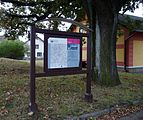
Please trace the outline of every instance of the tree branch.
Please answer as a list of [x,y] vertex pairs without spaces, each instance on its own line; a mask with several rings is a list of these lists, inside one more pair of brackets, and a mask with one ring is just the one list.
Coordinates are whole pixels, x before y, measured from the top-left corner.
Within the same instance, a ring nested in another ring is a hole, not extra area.
[[6,12],[7,17],[8,16],[21,18],[29,18],[34,17],[32,18],[37,17],[35,18],[39,17],[35,14],[29,15],[24,15],[12,14]]
[[23,2],[15,0],[1,0],[1,2],[7,3],[11,3],[15,5],[20,7],[21,6],[29,6],[33,7],[38,5],[41,4],[45,6],[49,6],[54,3],[56,2],[52,1],[48,2],[49,1],[45,2]]
[[38,4],[35,2],[22,2],[15,0],[1,0],[1,2],[10,3],[11,3],[18,6],[36,6]]
[[[2,3],[11,3],[15,5],[20,7],[21,6],[29,6],[33,7],[38,5],[41,4],[45,6],[50,6],[50,5],[55,3],[55,1],[51,1],[41,2],[43,1],[37,2],[23,2],[16,0],[1,0]],[[65,0],[64,3],[66,2],[67,3],[74,1],[75,0]]]
[[47,17],[49,17],[47,16],[51,13],[53,12],[51,11],[50,13],[48,12],[47,11],[44,15],[37,17],[37,20],[33,22],[39,22],[37,21],[43,20]]

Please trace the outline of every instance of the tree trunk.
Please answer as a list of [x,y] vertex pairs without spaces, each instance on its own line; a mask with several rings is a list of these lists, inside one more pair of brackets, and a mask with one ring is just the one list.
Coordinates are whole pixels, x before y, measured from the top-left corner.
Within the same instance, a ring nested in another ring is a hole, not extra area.
[[104,1],[106,0],[96,0],[96,38],[96,60],[97,78],[97,83],[102,84],[100,85],[112,86],[120,84],[120,82],[117,70],[116,63],[116,36],[118,17],[118,12],[116,12],[114,8],[115,6],[112,5],[110,0]]

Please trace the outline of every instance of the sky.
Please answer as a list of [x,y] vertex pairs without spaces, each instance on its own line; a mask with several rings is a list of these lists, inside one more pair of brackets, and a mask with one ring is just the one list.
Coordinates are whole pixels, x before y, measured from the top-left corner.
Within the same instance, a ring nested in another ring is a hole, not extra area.
[[[140,4],[138,9],[135,10],[134,13],[133,13],[129,11],[128,10],[125,14],[136,16],[143,17],[143,5],[141,4]],[[20,37],[19,39],[23,40],[21,41],[26,41],[28,39],[25,37]],[[0,35],[3,35],[5,33],[1,32],[0,31]],[[120,13],[121,13],[121,12],[120,11]]]
[[139,6],[139,9],[135,9],[134,13],[133,13],[129,11],[128,11],[124,14],[132,15],[136,16],[143,17],[143,5],[141,3]]

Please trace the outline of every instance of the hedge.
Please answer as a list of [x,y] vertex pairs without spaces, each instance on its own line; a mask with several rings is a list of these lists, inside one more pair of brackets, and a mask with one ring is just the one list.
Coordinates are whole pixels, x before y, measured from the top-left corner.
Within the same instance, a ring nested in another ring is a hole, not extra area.
[[0,43],[0,57],[10,58],[15,59],[21,59],[25,56],[24,55],[25,50],[24,43],[18,40],[5,40],[1,42]]

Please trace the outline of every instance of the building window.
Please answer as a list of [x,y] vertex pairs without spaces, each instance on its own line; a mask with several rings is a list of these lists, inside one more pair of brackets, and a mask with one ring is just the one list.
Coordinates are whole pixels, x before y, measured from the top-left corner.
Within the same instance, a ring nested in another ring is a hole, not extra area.
[[35,46],[36,49],[39,49],[39,45],[37,43]]
[[37,57],[42,57],[42,52],[37,52]]

